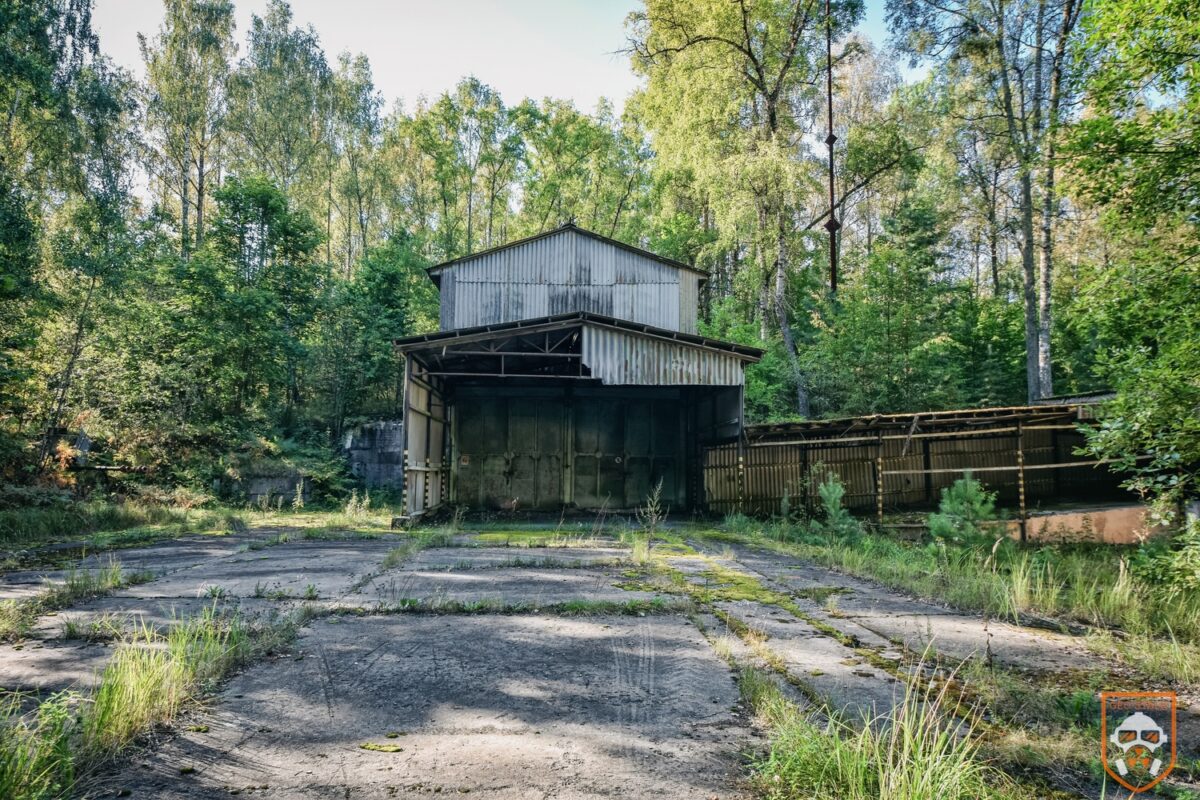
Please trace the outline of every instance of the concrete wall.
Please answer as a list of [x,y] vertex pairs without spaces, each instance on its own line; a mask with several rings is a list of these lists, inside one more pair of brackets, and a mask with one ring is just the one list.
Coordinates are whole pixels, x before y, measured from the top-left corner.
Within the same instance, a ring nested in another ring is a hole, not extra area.
[[[1087,542],[1114,544],[1135,544],[1162,531],[1152,526],[1148,516],[1148,507],[1138,504],[1087,509],[1042,512],[1031,515],[1027,522],[1027,540],[1031,542],[1064,543]],[[1019,538],[1020,526],[1018,521],[1011,519],[1008,523],[1008,533],[1013,538]]]
[[308,479],[296,473],[288,475],[264,476],[252,476],[246,478],[238,484],[246,492],[248,504],[257,505],[264,501],[273,508],[282,500],[282,507],[290,508],[296,494],[297,485],[302,483],[302,495],[306,502],[311,497],[311,485]]
[[351,473],[362,481],[368,488],[381,487],[399,489],[403,487],[404,475],[403,452],[404,445],[403,424],[396,420],[366,423],[348,431],[343,441],[343,451],[348,461]]

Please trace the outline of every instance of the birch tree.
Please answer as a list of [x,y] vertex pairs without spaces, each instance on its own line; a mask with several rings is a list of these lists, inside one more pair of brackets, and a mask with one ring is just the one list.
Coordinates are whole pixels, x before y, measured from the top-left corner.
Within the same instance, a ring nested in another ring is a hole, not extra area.
[[178,214],[181,253],[185,256],[204,242],[206,202],[220,178],[226,107],[226,86],[235,49],[233,42],[233,4],[227,0],[165,0],[165,20],[153,41],[139,34],[140,49],[146,66],[145,119],[148,147],[147,165],[162,193],[170,198]]
[[1055,194],[1054,143],[1069,88],[1066,76],[1069,47],[1081,10],[1077,0],[953,0],[944,3],[927,0],[888,0],[888,20],[902,45],[915,57],[966,69],[983,91],[986,110],[1004,125],[1004,143],[1016,166],[1017,202],[1025,321],[1027,394],[1030,401],[1053,395],[1051,348],[1053,257],[1053,229],[1058,206]]

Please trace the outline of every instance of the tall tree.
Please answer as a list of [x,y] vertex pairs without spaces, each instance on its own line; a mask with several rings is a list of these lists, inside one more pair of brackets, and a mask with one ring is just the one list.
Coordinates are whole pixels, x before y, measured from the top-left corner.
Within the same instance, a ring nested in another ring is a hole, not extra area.
[[6,6],[0,15],[4,78],[0,83],[0,102],[4,109],[0,130],[0,419],[0,449],[9,455],[8,437],[36,424],[39,462],[45,466],[58,429],[63,423],[79,357],[93,328],[97,293],[110,289],[122,260],[122,234],[129,196],[127,180],[131,141],[132,88],[126,76],[101,55],[92,29],[90,0],[42,0]]
[[265,15],[252,17],[246,52],[230,79],[229,125],[239,142],[231,154],[232,166],[240,172],[264,174],[286,194],[296,199],[297,193],[319,193],[328,142],[333,77],[314,29],[292,27],[293,14],[284,0],[271,0]]
[[1132,487],[1161,500],[1166,512],[1178,501],[1200,495],[1200,237],[1200,44],[1200,18],[1193,4],[1180,0],[1156,0],[1135,6],[1111,0],[1092,3],[1080,60],[1087,65],[1084,87],[1089,113],[1072,126],[1067,161],[1069,182],[1083,201],[1097,204],[1114,244],[1094,263],[1083,288],[1083,319],[1089,336],[1101,343],[1101,373],[1118,392],[1089,443],[1094,454],[1114,459],[1129,474]]
[[[1051,334],[1052,232],[1057,205],[1054,195],[1053,144],[1067,88],[1064,76],[1069,43],[1074,33],[1080,7],[1076,0],[1002,0],[982,3],[975,0],[888,0],[888,20],[903,46],[915,57],[932,59],[956,68],[967,68],[975,74],[988,110],[1004,123],[1006,146],[1017,167],[1018,205],[1026,337],[1026,366],[1028,398],[1032,400],[1052,394]],[[1037,201],[1037,171],[1043,171],[1041,206]],[[1040,210],[1042,218],[1040,238],[1034,224]]]
[[[335,206],[343,221],[341,235],[344,272],[349,276],[356,261],[364,255],[378,234],[374,226],[378,221],[380,198],[379,150],[382,136],[381,99],[374,85],[369,63],[364,56],[351,57],[344,53],[340,58],[333,85],[335,114],[331,154],[337,157],[336,172],[330,177],[334,184],[328,198],[332,210]],[[333,239],[333,230],[326,233]]]
[[184,255],[202,244],[205,231],[206,202],[220,176],[226,102],[226,85],[235,48],[233,6],[231,0],[165,0],[164,22],[153,42],[139,35],[142,55],[146,65],[145,122],[150,151],[148,161],[151,172],[177,206],[180,229],[180,249]]
[[813,247],[799,244],[794,234],[834,211],[813,211],[820,172],[810,142],[815,139],[819,95],[816,88],[825,62],[826,25],[839,37],[854,25],[862,11],[860,2],[834,2],[832,19],[825,20],[822,5],[814,0],[738,0],[651,0],[644,10],[630,14],[630,48],[635,68],[649,79],[639,104],[654,131],[657,153],[672,167],[692,170],[705,185],[720,225],[751,248],[761,316],[773,315],[793,370],[797,413],[810,414],[809,392],[801,370],[788,295],[791,270]]

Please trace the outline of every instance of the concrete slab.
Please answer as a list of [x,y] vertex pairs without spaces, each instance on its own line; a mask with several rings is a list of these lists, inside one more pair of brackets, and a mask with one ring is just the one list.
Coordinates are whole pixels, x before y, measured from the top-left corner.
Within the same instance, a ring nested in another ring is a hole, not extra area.
[[824,700],[831,711],[840,712],[852,721],[871,719],[891,709],[903,696],[904,687],[896,678],[857,655],[853,649],[822,633],[806,622],[788,614],[780,614],[778,609],[747,601],[719,603],[717,607],[765,637],[763,645],[780,659],[788,672]]
[[192,567],[174,572],[160,580],[122,590],[118,595],[145,599],[169,597],[204,597],[215,593],[244,598],[258,594],[303,597],[309,586],[314,587],[318,597],[339,597],[347,593],[380,569],[387,553],[395,543],[375,540],[313,540],[291,542],[202,562]]
[[404,565],[404,569],[418,570],[455,569],[474,569],[519,566],[558,567],[573,567],[626,561],[629,557],[628,549],[593,547],[528,548],[493,547],[458,547],[429,549],[417,553]]
[[387,606],[405,600],[419,599],[464,602],[487,602],[541,606],[579,600],[588,601],[621,602],[656,597],[654,593],[623,590],[615,586],[622,578],[617,570],[598,568],[562,568],[556,569],[504,567],[484,570],[425,570],[409,569],[389,571],[375,578],[359,592],[365,598]]
[[[166,575],[211,560],[233,555],[241,547],[252,541],[269,538],[275,534],[256,533],[242,535],[216,536],[210,535],[182,537],[145,546],[93,553],[77,560],[74,565],[76,570],[95,570],[116,561],[126,573],[147,571],[157,576]],[[0,599],[15,599],[33,596],[45,589],[47,583],[61,583],[69,571],[60,567],[41,568],[8,572],[0,575]]]
[[202,732],[185,732],[153,755],[105,781],[104,788],[147,798],[227,798],[233,790],[261,798],[424,798],[436,794],[503,800],[641,797],[730,799],[748,797],[738,753],[755,743],[754,733],[735,709],[739,698],[729,669],[717,658],[696,628],[678,616],[569,619],[539,616],[420,617],[395,616],[343,619],[332,625],[317,621],[298,643],[304,659],[283,659],[240,674],[227,686]]
[[19,692],[50,692],[91,686],[111,656],[112,648],[103,643],[88,644],[84,641],[59,641],[31,642],[17,646],[5,645],[0,648],[0,689]]
[[902,643],[915,653],[923,653],[928,646],[947,658],[960,660],[982,656],[990,650],[995,661],[1007,666],[1031,671],[1093,670],[1099,666],[1096,656],[1079,637],[1015,625],[995,620],[985,621],[981,615],[958,611],[926,601],[917,600],[881,586],[771,552],[739,547],[737,551],[740,564],[760,575],[795,592],[803,593],[820,587],[834,587],[845,590],[836,595],[836,615],[824,613],[818,604],[811,605],[812,612],[821,616],[823,621],[848,634],[860,636],[864,628],[890,641]]

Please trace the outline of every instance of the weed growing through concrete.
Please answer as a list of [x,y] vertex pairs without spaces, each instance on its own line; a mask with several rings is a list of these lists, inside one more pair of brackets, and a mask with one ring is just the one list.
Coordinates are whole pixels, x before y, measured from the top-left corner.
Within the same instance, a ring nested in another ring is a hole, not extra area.
[[615,615],[644,616],[652,614],[684,613],[694,610],[694,605],[686,599],[658,598],[647,600],[608,601],[574,600],[558,603],[540,604],[524,602],[512,603],[494,600],[462,601],[441,597],[426,598],[402,598],[390,603],[377,605],[375,613],[485,614],[515,614],[538,613],[562,616],[594,616]]
[[138,630],[123,641],[104,670],[96,687],[91,692],[62,692],[47,698],[33,712],[25,713],[23,696],[8,692],[0,700],[0,796],[14,800],[68,796],[79,779],[120,754],[127,747],[156,726],[173,720],[185,706],[210,690],[231,670],[259,655],[280,648],[293,638],[298,618],[252,628],[237,615],[225,616],[214,606],[195,618],[178,623],[164,636],[147,627]]
[[1004,800],[1023,796],[1008,777],[979,756],[980,743],[975,724],[977,715],[963,720],[953,714],[953,703],[943,691],[937,692],[909,683],[901,702],[885,715],[855,725],[833,717],[822,728],[784,696],[776,682],[760,671],[744,670],[738,680],[743,696],[772,737],[768,754],[754,761],[754,782],[762,795],[773,800],[798,800],[802,798],[835,798],[842,800]]
[[152,580],[154,576],[148,572],[124,573],[119,563],[114,560],[95,570],[80,570],[73,568],[68,571],[62,583],[51,585],[36,597],[30,599],[0,601],[0,641],[17,641],[28,635],[39,616],[48,612],[67,608],[79,602],[108,594],[118,589]]
[[61,638],[68,640],[81,640],[89,642],[100,642],[109,641],[121,638],[125,632],[125,619],[118,614],[105,614],[95,619],[71,619],[65,620],[62,627]]
[[940,599],[957,608],[981,612],[1018,623],[1077,625],[1119,629],[1128,635],[1116,638],[1094,633],[1089,642],[1104,655],[1117,655],[1147,677],[1195,685],[1200,675],[1200,593],[1167,598],[1133,575],[1119,547],[1021,547],[1009,541],[985,545],[938,543],[918,545],[868,533],[848,539],[807,532],[801,527],[789,527],[781,539],[765,535],[762,528],[734,519],[708,537],[719,542],[731,538],[848,573],[870,578],[921,597]]

